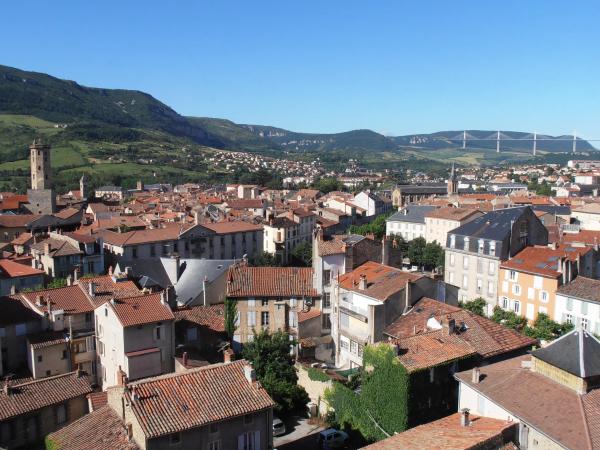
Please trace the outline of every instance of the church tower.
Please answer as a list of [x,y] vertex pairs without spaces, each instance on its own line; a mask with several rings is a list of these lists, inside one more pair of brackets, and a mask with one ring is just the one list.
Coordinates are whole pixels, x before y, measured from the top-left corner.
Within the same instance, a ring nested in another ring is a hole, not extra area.
[[40,139],[36,139],[30,146],[31,182],[31,188],[27,192],[29,205],[28,208],[33,214],[53,214],[56,210],[56,201],[53,189],[53,181],[51,163],[51,147],[47,144],[43,144]]
[[456,177],[454,164],[453,162],[451,171],[450,176],[447,183],[447,192],[448,196],[454,195],[458,194],[458,181]]

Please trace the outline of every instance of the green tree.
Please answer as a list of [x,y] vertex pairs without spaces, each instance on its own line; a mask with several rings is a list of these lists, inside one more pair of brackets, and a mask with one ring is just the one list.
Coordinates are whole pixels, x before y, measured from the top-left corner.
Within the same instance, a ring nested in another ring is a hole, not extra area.
[[487,307],[487,302],[482,298],[480,297],[468,302],[459,302],[459,306],[464,309],[472,312],[480,316],[485,316],[485,311]]
[[327,177],[325,178],[321,178],[317,180],[313,183],[313,188],[316,189],[325,194],[334,191],[341,191],[345,189],[344,184],[336,178],[332,177]]
[[440,267],[444,267],[444,251],[440,244],[435,241],[426,244],[423,253],[423,264],[425,268],[429,270]]
[[287,413],[304,409],[309,400],[308,395],[304,389],[297,384],[298,378],[290,352],[290,345],[295,345],[295,341],[290,341],[289,334],[279,331],[271,335],[267,330],[263,330],[258,333],[254,332],[254,336],[252,341],[244,345],[243,352],[243,357],[252,363],[258,379],[276,404],[276,410],[280,413]]
[[423,237],[419,237],[409,242],[407,255],[410,260],[412,264],[420,266],[425,264],[425,255],[426,241]]
[[394,234],[396,235],[392,235],[392,238],[395,243],[395,244],[402,254],[404,256],[407,254],[409,245],[407,241],[399,234]]
[[54,288],[58,288],[67,286],[67,280],[64,278],[54,278],[54,279],[48,282],[46,287],[49,289]]
[[376,217],[372,222],[364,224],[359,226],[353,225],[348,229],[348,233],[353,234],[358,234],[364,236],[368,234],[372,234],[377,239],[381,239],[385,236],[386,232],[386,221],[390,214],[381,214]]
[[252,256],[249,260],[249,264],[252,266],[258,267],[262,266],[267,267],[276,267],[281,266],[279,259],[274,255],[268,252],[262,251]]
[[539,313],[531,328],[528,326],[524,328],[524,333],[531,337],[542,340],[547,340],[547,341],[555,339],[572,330],[574,325],[570,324],[560,324],[551,319],[547,314]]
[[546,180],[545,180],[540,184],[538,184],[535,190],[536,194],[541,195],[547,196],[551,196],[552,194],[552,190],[550,185],[548,184]]
[[224,321],[225,331],[229,340],[232,340],[236,329],[237,315],[237,302],[233,299],[226,297],[224,304]]
[[291,255],[293,259],[294,265],[298,265],[306,267],[312,266],[312,242],[303,242],[295,247],[292,251]]
[[509,328],[511,328],[517,331],[522,332],[527,324],[527,319],[518,315],[512,311],[507,311],[503,309],[498,306],[493,308],[493,313],[491,317],[492,320]]

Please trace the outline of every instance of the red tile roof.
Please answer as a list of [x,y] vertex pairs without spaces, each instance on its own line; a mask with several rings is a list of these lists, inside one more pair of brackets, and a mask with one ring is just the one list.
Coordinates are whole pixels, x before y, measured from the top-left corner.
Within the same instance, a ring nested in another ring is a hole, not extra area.
[[[43,312],[48,312],[48,302],[51,301],[53,310],[64,310],[65,314],[80,314],[94,311],[94,306],[83,292],[80,287],[76,285],[64,287],[40,290],[16,294],[21,298],[27,301],[31,308]],[[41,305],[37,305],[38,299],[41,295]]]
[[202,306],[194,306],[177,309],[173,312],[176,321],[184,321],[191,322],[215,332],[221,333],[225,331],[224,316],[224,304],[216,304],[218,305]]
[[510,438],[516,434],[517,423],[485,417],[470,416],[470,425],[466,427],[460,424],[461,413],[457,413],[429,423],[415,427],[363,448],[365,450],[481,450],[490,450],[499,448],[506,443],[505,436]]
[[48,438],[53,444],[52,448],[59,450],[134,450],[139,448],[134,442],[129,440],[127,435],[127,431],[123,422],[117,413],[110,406],[105,405],[57,431],[48,435]]
[[[368,261],[354,270],[339,277],[339,285],[344,289],[362,294],[368,297],[374,298],[383,301],[387,300],[390,296],[398,292],[404,288],[408,282],[413,282],[423,277],[421,275],[405,272],[401,270],[372,261]],[[364,290],[359,289],[359,281],[363,275],[366,276],[367,286]]]
[[[589,421],[599,418],[590,410],[585,408],[586,400],[594,402],[598,400],[598,390],[582,396],[572,389],[564,386],[543,375],[522,366],[522,361],[529,361],[531,356],[527,355],[480,367],[480,383],[473,383],[471,371],[460,372],[455,375],[457,379],[499,406],[564,447],[573,450],[589,450],[597,447],[592,447],[588,430],[598,430],[598,422],[588,425]],[[588,417],[588,411],[593,413]]]
[[138,296],[143,294],[137,287],[133,281],[125,279],[119,279],[115,282],[110,275],[104,275],[95,277],[79,279],[79,285],[84,292],[89,293],[89,287],[91,283],[95,283],[95,293],[94,297],[90,299],[95,307],[113,298],[131,297]]
[[315,308],[311,308],[310,310],[306,311],[303,310],[298,312],[298,323],[301,323],[308,320],[313,319],[320,316],[321,315],[321,311],[319,309]]
[[47,331],[45,332],[27,335],[27,339],[31,345],[35,349],[40,349],[49,347],[57,345],[63,345],[65,349],[68,342],[68,339],[62,331]]
[[261,225],[257,225],[250,223],[242,221],[229,221],[227,222],[205,223],[202,226],[213,231],[218,234],[223,234],[243,232],[261,231],[264,227]]
[[174,316],[169,306],[161,302],[161,293],[155,293],[146,295],[126,298],[121,298],[106,302],[105,305],[110,305],[123,327],[135,326],[154,322],[174,320]]
[[507,269],[553,278],[558,278],[562,273],[557,271],[557,261],[562,257],[574,262],[577,261],[577,256],[582,257],[593,250],[588,247],[559,246],[555,249],[548,247],[531,246],[525,248],[517,254],[511,259],[502,263],[500,268]]
[[107,392],[105,391],[98,391],[100,392],[95,392],[91,393],[87,396],[90,401],[92,410],[96,410],[103,406],[107,404],[108,399]]
[[41,379],[19,384],[11,385],[11,389],[8,395],[3,391],[0,391],[0,422],[15,417],[38,410],[45,407],[58,404],[77,397],[84,396],[92,392],[91,383],[91,379],[86,375],[79,375],[75,372],[65,374]]
[[432,218],[450,220],[461,221],[466,219],[474,215],[480,215],[481,213],[475,209],[467,208],[444,207],[433,210],[425,214],[425,218]]
[[0,260],[0,278],[11,278],[43,275],[45,272],[43,271],[24,264],[17,263],[13,261],[4,259],[5,260]]
[[40,215],[0,215],[0,228],[23,228],[29,223],[41,217]]
[[461,339],[470,344],[482,358],[486,358],[530,347],[536,344],[535,340],[507,327],[496,323],[491,320],[454,306],[448,305],[432,299],[424,297],[416,303],[408,313],[400,317],[384,330],[384,334],[399,339],[407,338],[415,334],[419,334],[429,331],[427,327],[427,321],[433,317],[440,323],[445,320],[454,319],[457,327],[464,323],[466,330],[457,331],[456,335]]
[[136,230],[122,233],[115,232],[107,230],[102,230],[97,233],[104,238],[104,241],[108,244],[121,247],[131,245],[136,245],[155,242],[171,241],[179,239],[181,234],[190,229],[190,225],[182,225],[175,223],[168,223],[164,228],[160,228]]
[[212,365],[176,374],[165,375],[135,382],[129,384],[129,396],[133,395],[133,389],[138,397],[132,404],[132,409],[138,420],[147,439],[165,435],[265,410],[273,407],[274,403],[264,389],[257,383],[249,383],[244,374],[244,367],[247,363],[243,359],[229,363]]
[[315,297],[318,295],[312,284],[313,271],[312,268],[281,267],[250,267],[246,265],[239,264],[230,266],[228,276],[227,295],[231,297],[304,297],[302,296]]
[[592,245],[600,244],[600,231],[586,230],[582,230],[577,233],[567,233],[563,234],[560,238],[562,243],[569,244],[582,244],[591,246]]

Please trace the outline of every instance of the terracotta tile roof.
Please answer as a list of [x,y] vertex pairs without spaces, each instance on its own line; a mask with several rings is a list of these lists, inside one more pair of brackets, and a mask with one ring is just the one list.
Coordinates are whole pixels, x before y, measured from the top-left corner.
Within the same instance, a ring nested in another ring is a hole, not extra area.
[[425,218],[432,218],[450,220],[461,221],[466,219],[474,215],[478,215],[480,214],[477,210],[469,208],[442,207],[433,210],[425,214]]
[[265,390],[257,383],[251,384],[244,375],[244,359],[229,363],[212,365],[176,374],[165,375],[128,384],[130,397],[134,388],[138,399],[132,403],[132,409],[138,420],[147,439],[206,425],[210,423],[217,422],[268,409],[275,405]]
[[[413,282],[423,277],[420,275],[410,273],[388,266],[383,265],[372,261],[368,261],[352,271],[340,276],[339,281],[340,287],[349,291],[353,291],[378,300],[385,301],[392,295],[403,289],[409,281]],[[359,289],[359,282],[362,275],[366,276],[367,284],[367,288],[364,290]]]
[[335,237],[331,239],[318,240],[318,252],[320,256],[327,256],[331,255],[344,253],[344,244],[342,240]]
[[0,326],[12,325],[14,324],[35,321],[41,321],[41,315],[37,313],[21,298],[5,296],[6,297],[0,297]]
[[0,278],[11,278],[33,276],[39,275],[43,275],[45,272],[27,265],[18,263],[13,261],[4,259],[5,260],[0,260]]
[[4,197],[0,203],[0,210],[12,210],[19,209],[22,203],[28,203],[28,199],[27,195],[13,195],[9,197]]
[[446,330],[438,330],[415,335],[392,341],[392,343],[397,344],[399,352],[398,358],[409,372],[413,372],[444,364],[476,355],[477,353],[473,346],[468,342],[453,334],[449,335]]
[[33,240],[33,236],[32,234],[28,232],[23,232],[25,233],[22,233],[17,237],[11,241],[11,244],[16,245],[24,245],[28,243],[29,243],[29,241]]
[[418,334],[430,331],[426,324],[431,317],[435,318],[438,324],[445,320],[454,319],[457,327],[464,323],[466,330],[457,331],[458,337],[471,345],[481,357],[486,358],[535,345],[535,340],[486,318],[482,317],[463,309],[442,303],[433,299],[424,297],[416,303],[408,313],[400,317],[384,330],[384,334],[399,339],[405,338],[414,335],[416,330]]
[[223,234],[243,232],[261,231],[264,227],[261,225],[256,225],[248,222],[240,221],[230,221],[226,222],[204,223],[202,226],[213,231],[218,234]]
[[591,279],[582,276],[578,276],[569,283],[561,286],[557,289],[557,293],[562,295],[575,297],[581,299],[588,300],[600,303],[600,280]]
[[22,228],[31,222],[42,216],[39,215],[0,215],[0,228]]
[[97,392],[93,392],[89,394],[87,396],[91,404],[92,411],[96,410],[103,406],[107,404],[108,399],[107,392],[105,391],[101,391]]
[[229,267],[227,291],[227,295],[231,297],[304,297],[302,296],[315,297],[318,295],[312,284],[313,271],[312,268],[281,267],[251,267],[240,264]]
[[65,345],[68,343],[68,339],[62,331],[48,331],[40,333],[27,335],[27,339],[31,345],[35,349],[41,349],[57,345]]
[[518,424],[502,420],[472,415],[470,417],[470,425],[466,427],[460,424],[461,413],[457,413],[429,423],[415,427],[363,448],[365,450],[489,450],[496,449],[505,443],[505,436],[515,436]]
[[136,245],[155,242],[171,241],[179,239],[181,234],[190,229],[189,225],[182,225],[175,223],[168,223],[164,228],[160,228],[136,230],[122,233],[115,232],[107,230],[102,230],[97,233],[103,237],[105,242],[108,244],[121,247],[129,245]]
[[[576,391],[561,385],[545,376],[522,367],[522,361],[529,361],[532,357],[527,355],[480,367],[481,375],[480,382],[476,384],[472,382],[471,370],[455,374],[456,378],[529,425],[543,433],[564,447],[573,450],[588,450],[592,449],[588,429],[597,430],[598,423],[593,423],[591,428],[587,424],[589,419],[586,415],[582,402],[586,395],[580,396]],[[593,391],[589,401],[598,400],[598,394]]]
[[86,395],[92,392],[91,383],[91,379],[86,375],[79,375],[75,372],[65,374],[41,379],[25,383],[10,385],[11,389],[8,395],[3,391],[0,391],[0,422],[15,417],[38,410],[42,408],[64,402],[70,399]]
[[95,293],[94,297],[90,299],[95,307],[113,298],[130,297],[138,296],[144,294],[137,287],[133,281],[127,279],[123,280],[114,281],[112,277],[108,275],[104,275],[96,277],[79,279],[79,285],[83,292],[89,293],[89,287],[92,282],[95,284]]
[[585,414],[588,432],[592,443],[592,449],[600,448],[600,389],[596,389],[582,396],[582,404]]
[[511,269],[519,272],[523,272],[553,278],[557,278],[562,275],[557,270],[559,258],[563,257],[573,262],[577,261],[577,256],[582,257],[593,250],[587,247],[557,246],[556,250],[549,247],[531,246],[525,248],[517,254],[511,259],[503,262],[500,268],[507,269]]
[[80,209],[74,208],[66,208],[54,214],[54,216],[63,219],[67,219],[71,217],[80,212]]
[[[94,311],[94,306],[78,285],[73,285],[64,287],[27,292],[16,294],[21,298],[27,301],[31,308],[43,312],[48,312],[48,301],[51,301],[53,310],[64,310],[65,314],[80,314]],[[41,298],[41,305],[37,305],[39,295]]]
[[153,348],[148,348],[146,349],[128,352],[124,354],[129,358],[146,355],[149,354],[154,353],[158,353],[161,351],[160,348],[156,347],[151,347]]
[[263,199],[235,199],[233,200],[228,200],[226,203],[228,208],[237,209],[258,209],[263,207]]
[[195,306],[177,309],[173,312],[176,321],[185,321],[194,323],[202,327],[205,327],[212,331],[221,333],[225,331],[224,316],[224,304],[216,304],[218,305],[204,306]]
[[101,450],[134,450],[139,448],[134,442],[129,440],[125,426],[118,414],[110,407],[110,406],[105,405],[57,431],[48,435],[48,439],[55,445],[52,448],[59,450],[86,450],[90,449]]
[[298,314],[298,323],[301,323],[308,320],[313,319],[320,316],[321,315],[321,311],[316,308],[311,308],[310,310],[306,311],[299,311]]
[[566,244],[573,244],[577,243],[592,246],[590,245],[600,244],[600,231],[586,230],[581,230],[577,233],[566,233],[561,236],[562,242]]
[[146,295],[127,298],[121,298],[104,303],[112,308],[123,327],[135,326],[154,322],[174,320],[174,316],[169,306],[162,303],[160,293]]
[[50,257],[66,256],[77,255],[83,253],[79,248],[67,241],[53,238],[47,238],[43,240],[31,245],[30,248],[38,252],[43,253],[45,252],[45,245],[48,244],[50,245]]

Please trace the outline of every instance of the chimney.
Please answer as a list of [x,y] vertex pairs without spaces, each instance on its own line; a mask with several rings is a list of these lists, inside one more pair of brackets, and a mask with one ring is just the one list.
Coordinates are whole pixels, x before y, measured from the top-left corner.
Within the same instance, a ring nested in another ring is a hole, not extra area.
[[91,298],[95,297],[96,291],[96,283],[92,282],[90,282],[88,286],[88,293]]
[[10,385],[10,384],[9,380],[5,380],[5,383],[3,389],[4,394],[8,396],[12,394],[12,388]]
[[133,438],[133,434],[132,425],[131,423],[127,423],[126,426],[127,437],[130,442]]
[[51,246],[50,243],[46,242],[43,246],[44,252],[45,255],[49,255],[51,250]]
[[78,284],[79,276],[79,269],[75,267],[73,279],[73,284]]
[[456,328],[456,324],[455,319],[452,319],[448,316],[446,316],[446,320],[443,321],[443,327],[446,332],[447,335],[452,335],[454,332]]
[[44,303],[44,299],[42,295],[37,295],[36,298],[36,305],[38,306],[42,306]]
[[133,274],[132,269],[132,267],[128,266],[126,267],[125,268],[125,275],[129,278],[131,278]]
[[136,403],[138,400],[139,402],[139,396],[137,392],[136,386],[133,386],[131,389],[131,398],[133,403]]
[[412,306],[411,303],[411,281],[409,280],[408,279],[404,289],[405,291],[405,305],[404,312],[407,312],[410,307]]
[[234,349],[229,348],[223,351],[224,359],[224,363],[229,363],[235,360],[235,354],[233,350]]
[[207,303],[207,289],[209,280],[207,275],[206,277],[206,274],[203,280],[203,306],[208,306]]
[[358,288],[361,290],[366,290],[367,288],[367,278],[365,274],[361,274]]
[[113,275],[113,266],[111,266],[113,265],[109,266],[108,271],[108,275],[111,276]]
[[10,291],[10,295],[15,295],[16,293],[16,287],[15,285],[11,285]]
[[391,248],[391,240],[384,236],[382,240],[382,251],[381,249],[382,258],[381,263],[384,265],[389,265],[389,261]]
[[247,364],[245,365],[244,366],[244,374],[249,383],[252,384],[256,381],[256,373],[252,366],[253,365]]
[[480,368],[478,367],[474,367],[472,370],[472,383],[477,384],[480,382]]
[[459,412],[461,412],[460,417],[460,424],[462,427],[466,427],[470,425],[469,414],[469,410],[468,408],[464,408]]
[[186,369],[188,366],[188,354],[187,352],[183,352],[182,358],[183,362],[183,365]]
[[66,279],[67,286],[72,286],[73,284],[73,279],[71,274],[69,274]]

